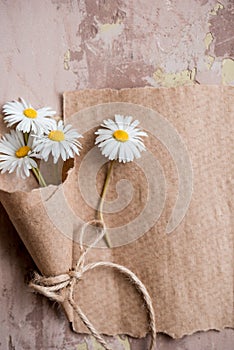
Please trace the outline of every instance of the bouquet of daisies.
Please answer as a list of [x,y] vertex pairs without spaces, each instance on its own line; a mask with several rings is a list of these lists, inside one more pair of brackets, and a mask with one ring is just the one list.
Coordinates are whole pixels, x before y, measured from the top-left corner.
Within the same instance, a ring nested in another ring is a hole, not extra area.
[[[43,276],[66,276],[70,278],[69,271],[73,271],[82,254],[80,242],[75,237],[77,231],[82,233],[82,228],[86,223],[77,223],[75,214],[70,210],[64,197],[64,193],[68,194],[71,208],[77,201],[76,192],[77,182],[76,162],[74,167],[69,173],[65,181],[57,185],[48,184],[40,170],[41,164],[52,158],[54,167],[60,158],[63,162],[80,154],[81,144],[78,140],[83,137],[70,125],[64,125],[63,120],[55,120],[55,111],[48,107],[36,109],[22,99],[6,103],[3,107],[3,121],[8,128],[16,127],[3,135],[0,141],[0,168],[1,174],[0,199],[17,231],[37,266]],[[96,144],[103,155],[109,160],[107,174],[101,195],[101,199],[97,211],[98,217],[95,222],[101,223],[104,231],[103,205],[110,178],[115,162],[128,163],[140,157],[140,153],[146,149],[141,137],[148,135],[138,127],[138,121],[129,116],[115,115],[115,120],[109,119],[104,121],[96,132]],[[65,286],[59,293],[59,300],[63,306],[70,322],[74,322],[74,308],[66,301],[62,301],[70,282],[67,280]],[[107,247],[111,248],[113,244],[105,231],[105,239]],[[75,290],[74,297],[75,303],[80,297]],[[35,178],[38,182],[35,187]]]
[[[45,169],[45,162],[51,160],[46,170],[51,173],[58,164],[59,159],[65,161],[79,154],[81,147],[79,140],[82,136],[70,125],[64,125],[63,120],[56,120],[55,111],[48,107],[36,109],[22,98],[20,100],[6,103],[3,107],[3,117],[0,124],[2,136],[0,142],[0,169],[1,173],[0,192],[0,199],[11,220],[25,245],[41,273],[47,276],[68,271],[72,266],[71,260],[73,245],[73,230],[72,219],[67,213],[64,204],[60,201],[64,187],[63,183],[57,186],[49,184],[40,170],[41,166]],[[61,219],[56,226],[49,214],[51,210]],[[74,184],[68,181],[65,185],[69,191],[73,191]],[[62,223],[67,229],[59,230]],[[52,195],[56,192],[57,196]]]
[[0,142],[0,169],[2,173],[8,172],[11,173],[16,171],[17,176],[24,179],[30,175],[31,170],[41,186],[46,186],[46,183],[39,169],[37,160],[41,160],[48,161],[50,153],[54,159],[54,163],[58,162],[60,156],[64,162],[69,158],[73,158],[75,154],[79,155],[79,150],[82,146],[78,140],[82,136],[75,130],[73,130],[71,125],[64,125],[62,120],[58,121],[52,118],[57,113],[47,106],[36,110],[22,98],[18,101],[8,102],[3,106],[4,120],[9,128],[16,125],[16,129],[5,135]]

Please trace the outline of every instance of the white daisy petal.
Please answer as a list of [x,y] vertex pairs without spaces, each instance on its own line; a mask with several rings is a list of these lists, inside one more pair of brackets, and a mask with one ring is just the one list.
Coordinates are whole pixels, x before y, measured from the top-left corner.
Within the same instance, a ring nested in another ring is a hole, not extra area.
[[37,164],[35,160],[31,159],[30,160],[30,164],[31,168],[37,168]]
[[16,101],[8,102],[3,106],[4,120],[7,124],[8,128],[16,124],[17,124],[16,129],[25,133],[28,133],[32,131],[35,133],[43,132],[50,128],[52,123],[51,117],[56,113],[49,107],[44,107],[37,110],[33,108],[31,104],[27,103],[24,99],[21,98],[20,101]]
[[118,127],[118,129],[122,129],[124,128],[124,124],[125,118],[121,115],[115,115],[115,122]]
[[107,143],[108,145],[111,141],[112,144],[113,137],[109,138],[109,137],[104,140],[105,141],[100,142],[98,146],[101,148],[104,148]]
[[94,133],[97,135],[112,135],[113,131],[108,129],[99,129]]
[[109,119],[108,120],[104,120],[103,123],[102,125],[101,123],[101,126],[109,128],[109,129],[114,131],[119,129],[118,126],[113,120]]
[[133,140],[133,143],[135,143],[139,150],[140,151],[145,151],[145,147],[144,143],[140,140],[136,139],[138,140]]
[[68,124],[65,126],[64,127],[64,132],[68,133],[70,131],[71,132],[76,130],[70,130],[72,129],[72,125]]
[[57,142],[53,144],[52,151],[52,155],[54,158],[54,163],[58,163],[57,162],[59,158],[59,156],[61,156],[59,144],[58,142]]
[[[21,100],[23,107],[23,109],[26,109],[30,107],[30,105],[22,98],[19,99]],[[16,103],[19,107],[20,106],[20,102],[16,101]]]
[[25,146],[24,138],[22,132],[17,130],[11,130],[10,133],[3,136],[0,142],[0,169],[2,173],[8,172],[12,174],[15,170],[17,175],[18,176],[24,179],[30,175],[30,169],[37,167],[37,164],[33,158],[34,156],[33,141],[32,143],[30,135],[29,137],[29,143]]
[[[79,151],[78,147],[74,144],[69,144],[70,150],[71,150],[78,155],[79,155]],[[72,159],[74,156],[73,154]]]
[[119,161],[122,162],[125,158],[125,150],[123,142],[121,145],[120,143],[119,152]]
[[141,137],[146,137],[147,133],[138,128],[139,122],[138,120],[133,121],[131,116],[124,116],[117,114],[115,116],[115,120],[108,119],[103,121],[101,125],[103,128],[98,129],[95,133],[97,135],[95,142],[100,149],[102,154],[111,160],[116,159],[120,162],[129,162],[134,160],[134,158],[140,158],[140,152],[145,150],[145,147]]
[[134,159],[134,155],[131,147],[132,145],[130,146],[129,142],[127,145],[126,143],[126,149],[125,147],[126,155],[126,161],[129,162],[133,160]]
[[137,146],[138,145],[132,142],[131,145],[131,149],[133,153],[135,158],[140,158],[141,157],[140,152]]
[[65,161],[67,157],[66,151],[63,145],[61,143],[59,144],[60,148],[60,151],[59,149],[61,157],[63,161]]
[[111,139],[112,138],[112,134],[108,135],[101,135],[96,138],[95,144],[101,143],[101,142],[106,140],[107,139]]
[[145,132],[141,131],[139,130],[141,129],[134,129],[136,130],[131,130],[129,131],[128,129],[128,133],[133,137],[136,137],[140,139],[141,136],[147,137],[148,136]]
[[109,159],[112,160],[116,160],[118,156],[120,144],[120,142],[117,146],[113,147],[109,155]]
[[129,124],[129,128],[131,129],[135,129],[139,124],[139,121],[138,120],[134,120],[131,124],[130,126]]
[[114,143],[113,142],[108,140],[108,142],[103,146],[99,145],[99,146],[101,149],[103,154],[108,157],[111,153],[113,149],[117,149],[118,144]]
[[64,143],[64,147],[66,151],[67,154],[67,158],[73,158],[74,156],[73,152],[76,152],[74,153],[79,154],[79,152],[78,148],[74,145],[74,147],[76,147],[75,149],[71,149],[71,146],[70,148],[69,143],[65,142]]
[[35,152],[38,152],[39,157],[47,161],[50,154],[53,156],[54,163],[57,163],[60,156],[65,162],[66,159],[73,158],[75,154],[79,155],[79,151],[82,147],[80,142],[76,139],[83,137],[74,129],[70,129],[73,127],[70,125],[66,125],[66,127],[61,119],[60,121],[52,123],[52,127],[45,132],[45,134],[38,135],[34,135],[36,141],[35,148]]
[[39,109],[38,108],[37,112],[40,117],[50,117],[55,115],[56,113],[56,111],[54,111],[50,108],[48,107],[44,107]]

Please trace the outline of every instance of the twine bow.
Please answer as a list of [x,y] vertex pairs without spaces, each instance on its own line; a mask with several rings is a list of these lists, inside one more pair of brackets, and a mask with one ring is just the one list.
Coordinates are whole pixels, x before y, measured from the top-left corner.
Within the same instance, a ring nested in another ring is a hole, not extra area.
[[[152,350],[156,342],[156,336],[155,317],[151,299],[145,286],[131,270],[121,265],[110,262],[105,262],[101,261],[85,265],[85,257],[89,250],[95,246],[104,236],[106,230],[104,222],[100,220],[93,220],[84,224],[81,231],[80,240],[81,255],[74,269],[64,274],[56,275],[58,276],[45,277],[35,273],[34,277],[29,284],[31,288],[49,298],[60,303],[68,300],[69,303],[85,325],[100,344],[107,350],[112,350],[101,335],[96,329],[76,303],[73,297],[75,284],[79,282],[85,273],[98,267],[113,268],[117,270],[121,273],[127,276],[141,294],[145,302],[148,313],[149,321],[149,327],[151,335],[151,339],[150,350]],[[93,243],[88,247],[84,248],[83,243],[83,238],[87,227],[92,224],[101,226],[101,232]],[[67,290],[66,294],[60,292],[66,288]]]

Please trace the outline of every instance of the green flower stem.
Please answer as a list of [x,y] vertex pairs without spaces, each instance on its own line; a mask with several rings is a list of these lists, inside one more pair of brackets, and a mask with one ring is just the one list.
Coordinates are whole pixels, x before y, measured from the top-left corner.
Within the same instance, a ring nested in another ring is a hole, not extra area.
[[47,185],[44,178],[41,173],[39,169],[36,170],[38,170],[38,174],[40,179],[40,184],[42,187],[46,187]]
[[23,133],[25,144],[26,146],[28,144],[29,134],[30,133]]
[[61,169],[59,161],[55,164],[54,163],[55,169],[55,178],[56,184],[60,184],[62,180],[61,176],[62,172],[62,169]]
[[[99,203],[98,212],[98,219],[103,222],[104,222],[103,213],[103,207],[107,191],[109,183],[110,183],[111,175],[113,169],[114,161],[111,161],[108,169],[104,185],[101,195],[101,198]],[[108,232],[105,232],[104,238],[108,247],[111,248],[111,242],[109,237]]]
[[[47,185],[39,169],[37,168],[33,168],[31,169],[40,186],[42,187],[46,187]],[[24,141],[26,146],[27,146],[29,137],[29,133],[23,133]]]
[[41,187],[46,187],[47,185],[39,169],[37,168],[32,168],[32,171],[38,182]]

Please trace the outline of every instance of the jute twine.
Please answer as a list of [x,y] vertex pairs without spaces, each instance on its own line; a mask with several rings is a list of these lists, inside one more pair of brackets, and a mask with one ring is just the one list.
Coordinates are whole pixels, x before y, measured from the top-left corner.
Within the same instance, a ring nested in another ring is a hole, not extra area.
[[[113,268],[129,278],[130,281],[142,295],[148,312],[149,324],[149,329],[151,336],[151,341],[149,349],[152,350],[156,344],[156,332],[154,311],[151,298],[145,286],[133,272],[124,266],[110,262],[105,262],[101,261],[85,265],[85,259],[86,255],[91,248],[95,247],[98,242],[102,239],[105,234],[106,230],[104,222],[100,220],[93,220],[83,225],[80,237],[80,241],[81,255],[74,269],[64,274],[56,275],[58,276],[45,277],[35,273],[34,277],[29,284],[34,290],[55,301],[61,303],[67,300],[90,332],[103,347],[107,350],[113,350],[106,342],[105,340],[89,320],[76,302],[75,302],[73,297],[75,284],[79,282],[86,272],[100,267],[109,268]],[[83,243],[83,238],[86,230],[89,225],[99,226],[99,233],[95,241],[89,246],[84,248]],[[66,290],[66,293],[61,293],[62,290]]]

